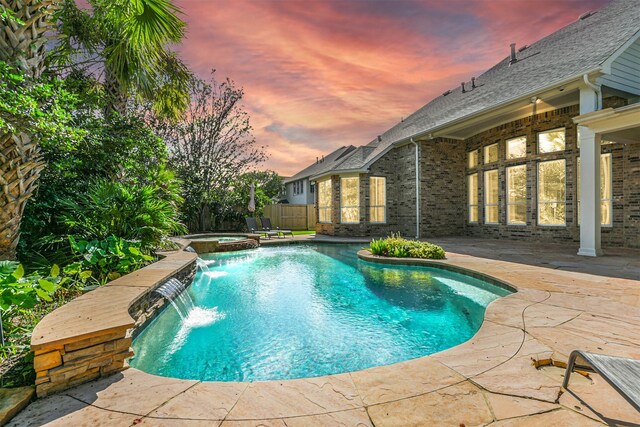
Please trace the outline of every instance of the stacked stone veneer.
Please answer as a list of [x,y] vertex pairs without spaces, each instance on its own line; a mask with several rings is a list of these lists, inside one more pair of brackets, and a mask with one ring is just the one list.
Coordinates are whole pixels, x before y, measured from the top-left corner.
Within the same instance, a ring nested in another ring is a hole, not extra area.
[[[180,261],[168,261],[168,265],[159,265],[163,260],[123,277],[119,281],[129,280],[129,284],[111,284],[84,295],[79,299],[72,301],[73,306],[64,306],[55,311],[67,308],[63,316],[58,316],[55,327],[47,327],[47,316],[39,324],[40,330],[34,331],[34,335],[43,331],[54,332],[65,320],[61,317],[68,316],[70,323],[81,320],[83,310],[99,312],[110,309],[106,303],[111,292],[118,301],[110,308],[118,311],[116,317],[120,320],[104,325],[99,321],[88,325],[78,337],[67,336],[62,340],[47,341],[47,336],[38,337],[38,344],[31,346],[34,353],[34,368],[36,372],[36,394],[41,397],[81,384],[100,377],[107,376],[127,368],[126,359],[134,355],[131,348],[132,338],[136,329],[144,327],[157,311],[165,305],[166,301],[154,290],[172,276],[186,283],[190,283],[195,273],[195,254],[186,262]],[[174,268],[174,272],[147,286],[142,283],[144,275],[153,275],[155,271],[166,268]],[[135,281],[141,281],[140,288],[136,285]],[[125,295],[121,299],[117,295]]]
[[[222,242],[215,240],[215,236],[211,236],[211,239],[193,240],[190,245],[197,253],[224,252],[250,249],[254,249],[260,246],[260,235],[256,234],[248,234],[246,240],[241,240],[225,242]],[[203,235],[202,236],[207,237],[207,235]]]
[[[577,160],[579,153],[577,142],[577,128],[571,119],[579,114],[579,105],[573,105],[515,120],[479,133],[463,141],[440,138],[419,141],[420,158],[420,234],[422,238],[464,235],[491,238],[523,239],[554,242],[579,242],[579,232],[577,202]],[[391,150],[371,165],[369,173],[360,173],[360,224],[340,224],[340,175],[332,175],[332,224],[317,224],[316,231],[321,234],[344,236],[379,236],[397,232],[409,237],[415,236],[416,223],[415,168],[415,145],[408,144]],[[640,247],[640,141],[633,143],[619,143],[603,145],[602,152],[612,154],[612,191],[613,225],[602,227],[602,245],[608,246]],[[537,166],[539,162],[564,158],[566,162],[566,224],[562,226],[541,226],[537,224]],[[527,164],[527,225],[508,225],[506,219],[506,167]],[[387,224],[373,224],[369,222],[369,176],[383,176],[387,178]],[[484,224],[484,186],[483,171],[497,169],[499,178],[499,224]],[[537,153],[537,133],[561,127],[565,127],[566,149],[562,152],[543,154]],[[478,172],[478,223],[469,223],[467,213],[467,175]],[[527,136],[527,155],[525,159],[507,160],[505,154],[506,139]],[[499,161],[484,166],[483,147],[498,143]],[[467,152],[479,149],[478,167],[467,168]],[[622,106],[627,101],[612,96],[604,101],[604,108]]]

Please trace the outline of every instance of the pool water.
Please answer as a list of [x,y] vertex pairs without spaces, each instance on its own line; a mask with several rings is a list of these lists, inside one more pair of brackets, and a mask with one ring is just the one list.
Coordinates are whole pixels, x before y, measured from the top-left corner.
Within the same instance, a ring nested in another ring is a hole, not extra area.
[[135,355],[130,361],[131,366],[153,374],[188,379],[226,381],[252,381],[311,377],[352,371],[417,358],[452,347],[471,338],[481,325],[487,304],[511,292],[479,279],[437,268],[380,265],[359,260],[355,254],[363,245],[297,245],[293,246],[261,248],[257,250],[203,255],[210,271],[198,271],[193,283],[187,290],[195,305],[182,320],[175,308],[169,307],[156,317],[135,339],[133,345]]

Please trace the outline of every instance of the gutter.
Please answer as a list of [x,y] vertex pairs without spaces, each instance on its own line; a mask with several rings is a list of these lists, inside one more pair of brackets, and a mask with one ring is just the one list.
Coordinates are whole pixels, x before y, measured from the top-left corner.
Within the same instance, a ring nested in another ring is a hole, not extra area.
[[601,87],[598,85],[594,84],[589,80],[589,76],[585,73],[583,76],[584,84],[585,82],[586,86],[593,90],[596,95],[594,109],[593,111],[597,111],[600,109],[601,99],[602,98],[601,91]]
[[415,180],[416,202],[416,234],[415,238],[418,239],[420,238],[420,185],[419,162],[419,144],[411,137],[410,142],[414,144],[415,148]]

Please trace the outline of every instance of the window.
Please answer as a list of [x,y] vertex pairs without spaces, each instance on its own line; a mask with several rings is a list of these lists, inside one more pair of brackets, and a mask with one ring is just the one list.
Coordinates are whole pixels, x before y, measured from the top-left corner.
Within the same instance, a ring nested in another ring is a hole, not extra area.
[[484,164],[492,163],[498,161],[498,145],[497,143],[484,147]]
[[538,153],[550,153],[565,150],[565,129],[563,128],[538,133]]
[[515,138],[506,140],[506,158],[509,159],[524,158],[526,155],[526,142],[527,140],[525,136]]
[[550,161],[538,163],[538,225],[565,225],[566,197],[565,198],[566,188],[566,176],[565,159]]
[[499,222],[498,213],[498,169],[486,171],[484,174],[484,187],[485,201],[484,199],[485,207],[485,224],[496,224]]
[[467,153],[468,167],[470,169],[476,168],[478,164],[478,150],[474,150],[472,151]]
[[312,183],[310,185],[310,193],[313,194],[315,193],[315,185],[316,184]]
[[341,178],[341,223],[358,223],[360,218],[359,205],[359,177],[347,177],[345,178]]
[[331,179],[326,179],[317,183],[318,187],[318,219],[320,223],[331,223],[332,197]]
[[506,168],[507,194],[507,223],[510,225],[526,225],[526,212],[527,188],[526,165],[520,165]]
[[[601,154],[600,173],[600,182],[601,212],[601,225],[608,226],[612,226],[612,160],[611,153]],[[577,163],[578,172],[577,175],[577,185],[578,225],[580,222],[580,159],[578,156]]]
[[386,223],[386,177],[370,177],[370,222],[375,223]]
[[468,176],[468,221],[471,223],[478,223],[478,173],[473,174]]
[[293,193],[294,195],[303,194],[303,181],[295,181],[293,184]]

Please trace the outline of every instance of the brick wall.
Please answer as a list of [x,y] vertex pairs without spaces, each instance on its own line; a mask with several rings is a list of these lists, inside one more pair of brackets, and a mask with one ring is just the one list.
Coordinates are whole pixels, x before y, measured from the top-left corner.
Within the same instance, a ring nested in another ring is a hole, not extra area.
[[[571,119],[579,114],[579,106],[575,105],[509,122],[460,141],[441,138],[420,142],[421,237],[425,238],[443,236],[466,235],[489,238],[527,239],[555,242],[579,242],[577,194],[577,159],[579,155],[577,144],[577,128]],[[415,236],[415,145],[409,144],[391,150],[371,166],[370,174],[360,174],[360,224],[340,224],[340,175],[332,176],[333,202],[333,224],[317,224],[317,233],[344,236],[383,236],[395,231],[409,237]],[[602,228],[602,245],[640,247],[640,142],[635,144],[603,144],[603,153],[612,153],[612,166],[613,226]],[[537,168],[540,161],[564,159],[566,163],[566,226],[537,226]],[[527,164],[527,225],[508,225],[506,215],[506,167]],[[387,224],[369,224],[369,176],[383,176],[387,178]],[[499,191],[499,224],[484,224],[484,186],[483,171],[498,169]],[[537,150],[537,133],[561,127],[565,128],[565,151],[540,155]],[[478,171],[478,224],[468,223],[467,202],[467,175]],[[519,136],[527,136],[527,154],[525,159],[506,159],[506,140]],[[483,165],[483,147],[498,143],[498,163]],[[471,170],[467,168],[467,152],[479,149],[479,165]],[[607,98],[604,107],[619,107],[625,102],[618,98]]]
[[[466,175],[478,171],[478,182],[479,220],[477,224],[469,223],[465,209],[466,234],[472,236],[515,239],[524,238],[538,241],[563,242],[579,242],[577,178],[577,160],[579,156],[579,149],[577,145],[577,128],[571,119],[579,114],[579,106],[575,105],[513,121],[499,126],[469,138],[466,142],[466,152],[479,149],[479,166],[471,170],[465,167]],[[612,154],[612,175],[613,217],[612,226],[602,226],[602,246],[619,246],[640,247],[638,236],[640,226],[638,201],[640,197],[640,163],[634,169],[633,162],[639,162],[640,144],[616,144],[603,145],[602,152]],[[566,159],[566,225],[558,227],[552,226],[541,226],[537,224],[537,168],[540,161]],[[510,166],[527,164],[527,225],[508,225],[506,215],[506,168]],[[499,224],[484,224],[484,188],[483,171],[498,169],[499,183]],[[539,154],[537,150],[537,133],[561,127],[565,128],[566,149],[560,152],[544,154]],[[527,136],[527,155],[525,159],[506,159],[506,140],[519,136]],[[483,147],[498,143],[499,162],[484,166]],[[609,99],[607,103],[619,106],[615,99]],[[633,205],[634,198],[636,202],[635,212]]]
[[464,233],[466,209],[465,174],[466,155],[464,142],[460,141],[442,138],[438,138],[420,143],[421,165],[421,237],[426,238],[432,237],[460,235]]

